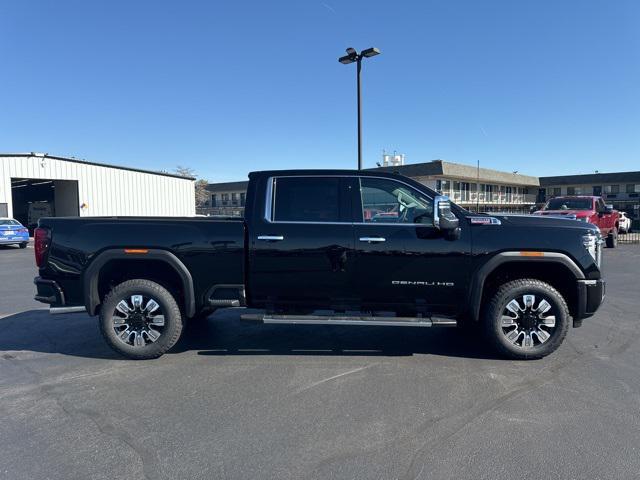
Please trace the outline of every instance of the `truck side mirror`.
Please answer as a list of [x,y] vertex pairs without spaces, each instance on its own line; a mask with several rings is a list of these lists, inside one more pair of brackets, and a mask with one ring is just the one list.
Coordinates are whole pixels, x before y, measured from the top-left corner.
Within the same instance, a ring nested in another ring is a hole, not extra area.
[[448,238],[452,240],[459,238],[460,236],[459,220],[452,212],[449,197],[445,196],[436,196],[434,200],[434,227],[438,229]]

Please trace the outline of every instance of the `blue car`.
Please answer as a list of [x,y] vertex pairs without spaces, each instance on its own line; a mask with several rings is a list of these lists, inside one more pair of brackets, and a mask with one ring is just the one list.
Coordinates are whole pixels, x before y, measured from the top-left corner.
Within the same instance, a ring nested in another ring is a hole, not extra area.
[[14,219],[8,218],[0,218],[0,245],[18,244],[20,248],[26,248],[29,240],[29,233],[27,228],[26,228],[19,222]]

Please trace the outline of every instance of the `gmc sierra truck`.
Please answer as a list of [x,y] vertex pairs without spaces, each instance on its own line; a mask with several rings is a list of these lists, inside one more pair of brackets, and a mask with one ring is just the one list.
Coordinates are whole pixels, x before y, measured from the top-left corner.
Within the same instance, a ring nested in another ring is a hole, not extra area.
[[535,359],[557,350],[570,328],[595,313],[604,298],[605,284],[601,276],[601,234],[595,225],[570,219],[473,214],[450,202],[448,198],[409,178],[389,173],[334,170],[300,170],[251,172],[244,218],[41,218],[35,234],[35,254],[39,271],[36,300],[50,304],[51,313],[86,312],[99,318],[99,328],[107,343],[117,352],[134,360],[159,357],[177,342],[187,322],[198,321],[220,307],[252,307],[261,313],[243,314],[242,319],[266,323],[403,326],[408,327],[455,326],[484,330],[486,340],[501,354],[512,359]]

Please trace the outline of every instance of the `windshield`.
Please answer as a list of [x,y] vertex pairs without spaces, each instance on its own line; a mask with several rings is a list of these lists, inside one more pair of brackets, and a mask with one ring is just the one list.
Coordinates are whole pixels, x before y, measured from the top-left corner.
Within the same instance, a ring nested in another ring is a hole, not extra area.
[[21,225],[16,220],[10,219],[0,219],[0,226],[15,225]]
[[554,198],[549,201],[543,210],[590,210],[592,207],[592,203],[591,199],[587,198]]

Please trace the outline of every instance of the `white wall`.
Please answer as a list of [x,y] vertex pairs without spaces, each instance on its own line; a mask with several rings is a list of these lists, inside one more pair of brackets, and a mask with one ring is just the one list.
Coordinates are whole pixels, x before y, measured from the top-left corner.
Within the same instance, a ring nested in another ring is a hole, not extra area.
[[0,203],[8,203],[9,215],[12,215],[11,178],[31,178],[51,180],[78,180],[78,204],[87,206],[80,209],[80,216],[193,216],[195,212],[195,199],[194,184],[192,180],[98,165],[85,164],[61,159],[33,157],[28,155],[20,156],[0,156]]

